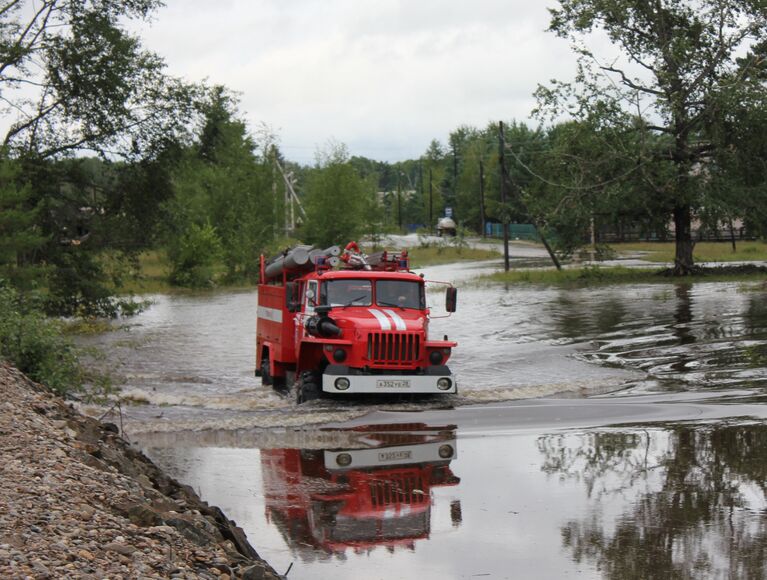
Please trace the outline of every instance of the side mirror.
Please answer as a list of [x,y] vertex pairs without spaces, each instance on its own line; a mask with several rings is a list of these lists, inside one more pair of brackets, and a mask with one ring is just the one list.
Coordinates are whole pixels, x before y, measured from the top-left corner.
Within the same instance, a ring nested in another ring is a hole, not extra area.
[[457,288],[451,286],[446,289],[446,312],[452,313],[456,311],[457,305]]
[[289,312],[294,312],[298,311],[300,307],[300,303],[298,295],[298,284],[295,282],[287,282],[285,286],[285,293],[286,307]]

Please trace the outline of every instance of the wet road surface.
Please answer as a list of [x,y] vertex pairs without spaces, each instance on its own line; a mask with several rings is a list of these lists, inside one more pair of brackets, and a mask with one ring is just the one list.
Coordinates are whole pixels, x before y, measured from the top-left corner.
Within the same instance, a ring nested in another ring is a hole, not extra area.
[[767,504],[767,437],[765,397],[767,377],[767,289],[764,284],[651,285],[578,290],[466,283],[490,265],[431,268],[427,278],[463,280],[456,316],[433,321],[433,332],[460,341],[451,365],[459,379],[459,395],[436,400],[379,400],[366,404],[322,400],[301,407],[263,386],[252,376],[256,294],[248,292],[157,298],[157,304],[124,328],[95,339],[108,347],[110,361],[127,382],[125,392],[145,404],[125,410],[127,434],[163,467],[221,507],[245,529],[258,551],[280,572],[294,562],[289,578],[565,578],[767,577]]

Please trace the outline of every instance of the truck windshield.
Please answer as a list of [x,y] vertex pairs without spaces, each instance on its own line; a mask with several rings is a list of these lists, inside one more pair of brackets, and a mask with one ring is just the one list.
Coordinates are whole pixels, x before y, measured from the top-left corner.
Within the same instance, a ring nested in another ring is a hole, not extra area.
[[342,280],[331,280],[324,282],[321,286],[320,304],[334,306],[371,306],[372,288],[370,280],[344,279]]
[[391,280],[380,280],[376,282],[376,301],[379,306],[391,306],[403,308],[420,309],[425,309],[425,298],[422,284],[413,281]]

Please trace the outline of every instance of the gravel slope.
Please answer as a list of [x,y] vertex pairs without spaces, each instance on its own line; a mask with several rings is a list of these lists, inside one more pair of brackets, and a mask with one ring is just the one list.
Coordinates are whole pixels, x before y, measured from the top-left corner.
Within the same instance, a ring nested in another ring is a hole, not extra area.
[[0,363],[0,578],[145,578],[276,579],[281,578],[256,554],[241,530],[218,509],[201,501],[192,489],[167,477],[141,453],[132,448],[118,436],[116,427],[84,416],[12,367]]

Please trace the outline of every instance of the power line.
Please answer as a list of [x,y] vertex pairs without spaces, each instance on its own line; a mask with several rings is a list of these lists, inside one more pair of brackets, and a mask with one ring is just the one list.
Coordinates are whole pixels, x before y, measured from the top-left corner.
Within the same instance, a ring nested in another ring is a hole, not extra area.
[[587,186],[577,186],[552,182],[539,174],[522,161],[513,149],[507,144],[506,148],[522,168],[535,178],[550,186],[565,189],[583,191],[598,189],[627,177],[648,163],[650,161],[644,161],[636,165],[625,173],[600,183]]

